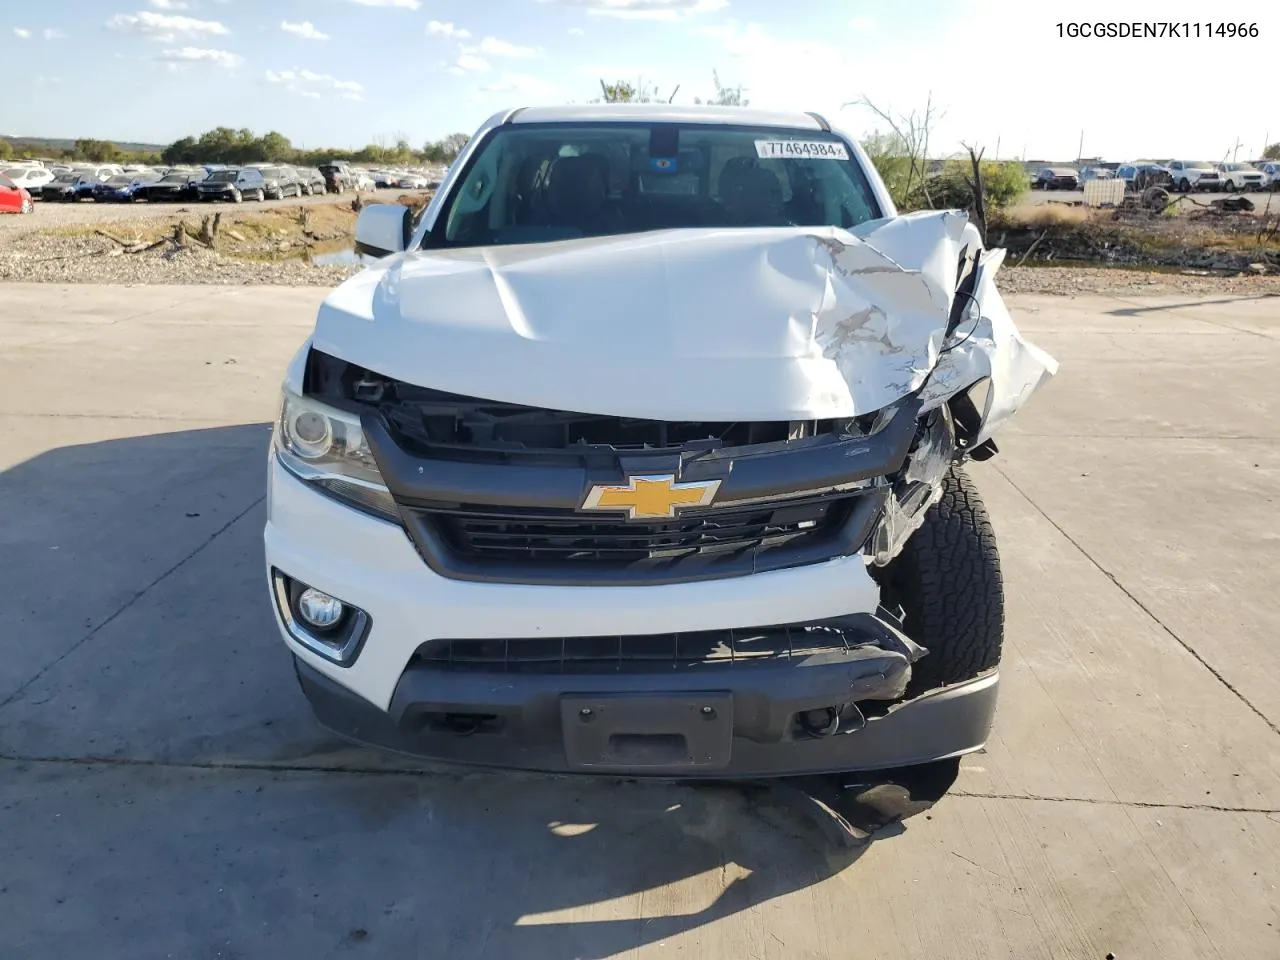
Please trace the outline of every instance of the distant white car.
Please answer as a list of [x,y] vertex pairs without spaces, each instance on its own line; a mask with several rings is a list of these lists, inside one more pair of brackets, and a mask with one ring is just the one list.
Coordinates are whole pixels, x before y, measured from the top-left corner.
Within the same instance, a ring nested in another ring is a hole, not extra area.
[[376,184],[375,179],[367,170],[353,170],[352,175],[354,182],[355,189],[358,191],[363,190],[372,190],[376,189]]
[[54,174],[40,166],[2,166],[0,170],[0,174],[6,176],[18,186],[24,189],[34,198],[40,197],[44,186],[54,179]]
[[1218,165],[1219,174],[1224,184],[1224,189],[1228,192],[1255,192],[1266,188],[1269,179],[1266,174],[1249,163],[1238,163],[1223,163]]
[[1176,160],[1170,162],[1169,169],[1172,175],[1174,187],[1180,192],[1186,193],[1195,190],[1207,190],[1218,191],[1222,189],[1222,180],[1216,167],[1211,163],[1199,161],[1182,161]]
[[429,181],[421,175],[411,173],[401,176],[395,185],[403,189],[427,189]]

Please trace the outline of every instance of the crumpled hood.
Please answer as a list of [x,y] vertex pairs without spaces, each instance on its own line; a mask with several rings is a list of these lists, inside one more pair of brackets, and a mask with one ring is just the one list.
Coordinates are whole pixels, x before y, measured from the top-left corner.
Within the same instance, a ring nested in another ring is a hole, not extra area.
[[313,342],[316,348],[390,377],[454,393],[543,407],[639,418],[718,421],[810,419],[851,416],[877,410],[920,388],[928,375],[935,395],[992,375],[990,407],[1019,402],[1056,369],[1055,361],[1021,340],[990,279],[999,260],[991,258],[977,294],[981,314],[960,325],[970,336],[959,348],[942,351],[961,249],[980,241],[963,213],[930,212],[877,221],[849,231],[834,228],[688,229],[538,244],[412,252],[389,258],[344,283],[322,305]]

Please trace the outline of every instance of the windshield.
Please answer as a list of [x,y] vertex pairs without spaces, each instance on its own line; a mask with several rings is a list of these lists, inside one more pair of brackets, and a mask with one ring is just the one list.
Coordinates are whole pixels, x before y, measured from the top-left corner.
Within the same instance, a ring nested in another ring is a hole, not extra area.
[[135,177],[131,175],[117,175],[109,178],[106,182],[109,185],[118,186],[127,185],[133,182]]
[[1251,171],[1255,170],[1252,164],[1246,163],[1231,163],[1227,164],[1224,164],[1224,168],[1229,171],[1235,172],[1246,171]]
[[832,134],[806,130],[691,124],[600,123],[507,125],[492,132],[471,160],[460,184],[453,190],[432,231],[434,245],[459,246],[536,242],[674,228],[796,226],[853,226],[881,216],[868,181],[843,141]]
[[189,179],[193,177],[193,174],[187,173],[178,173],[174,174],[169,174],[163,177],[159,182],[164,183],[184,183]]
[[234,182],[237,178],[238,174],[238,170],[220,170],[212,173],[205,179],[209,182]]

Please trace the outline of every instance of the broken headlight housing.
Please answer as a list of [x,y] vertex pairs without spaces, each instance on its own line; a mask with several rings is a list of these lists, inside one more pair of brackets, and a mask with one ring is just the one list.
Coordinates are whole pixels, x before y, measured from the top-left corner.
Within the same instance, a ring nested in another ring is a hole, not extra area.
[[350,506],[380,518],[399,522],[399,514],[393,499],[384,483],[364,436],[359,416],[299,395],[286,387],[283,392],[280,416],[274,431],[273,443],[276,456],[281,465],[297,478]]

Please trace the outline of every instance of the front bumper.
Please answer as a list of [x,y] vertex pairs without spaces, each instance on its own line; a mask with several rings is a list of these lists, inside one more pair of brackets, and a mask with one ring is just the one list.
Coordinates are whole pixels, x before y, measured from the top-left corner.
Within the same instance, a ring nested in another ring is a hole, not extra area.
[[[366,611],[372,623],[355,660],[346,667],[330,662],[296,641],[278,618],[282,636],[297,660],[299,679],[321,722],[345,737],[441,761],[535,770],[623,775],[744,778],[911,765],[969,752],[983,746],[993,717],[997,684],[995,675],[890,706],[906,685],[905,659],[873,648],[840,658],[640,673],[513,673],[440,670],[414,659],[421,646],[431,640],[632,636],[724,630],[862,616],[872,622],[880,599],[861,556],[720,580],[638,586],[577,586],[464,581],[441,576],[425,563],[403,528],[339,504],[290,475],[271,457],[265,543],[267,565]],[[858,730],[817,738],[796,737],[796,713],[851,701],[868,716]],[[582,731],[565,722],[584,709],[621,719]],[[681,737],[691,755],[662,752]],[[634,747],[609,753],[613,736]],[[715,722],[701,720],[704,705],[713,708]],[[471,731],[476,714],[488,719]]]
[[[792,717],[821,699],[848,695],[849,666],[728,668],[728,676],[610,674],[579,677],[556,675],[454,674],[412,668],[403,675],[389,711],[381,711],[302,662],[296,662],[298,679],[319,721],[341,737],[441,762],[544,772],[699,779],[749,779],[903,767],[961,755],[983,748],[993,721],[998,689],[998,672],[923,694],[866,719],[860,728],[825,736],[795,737]],[[861,681],[869,688],[877,681],[868,676]],[[478,724],[475,715],[492,718]]]

